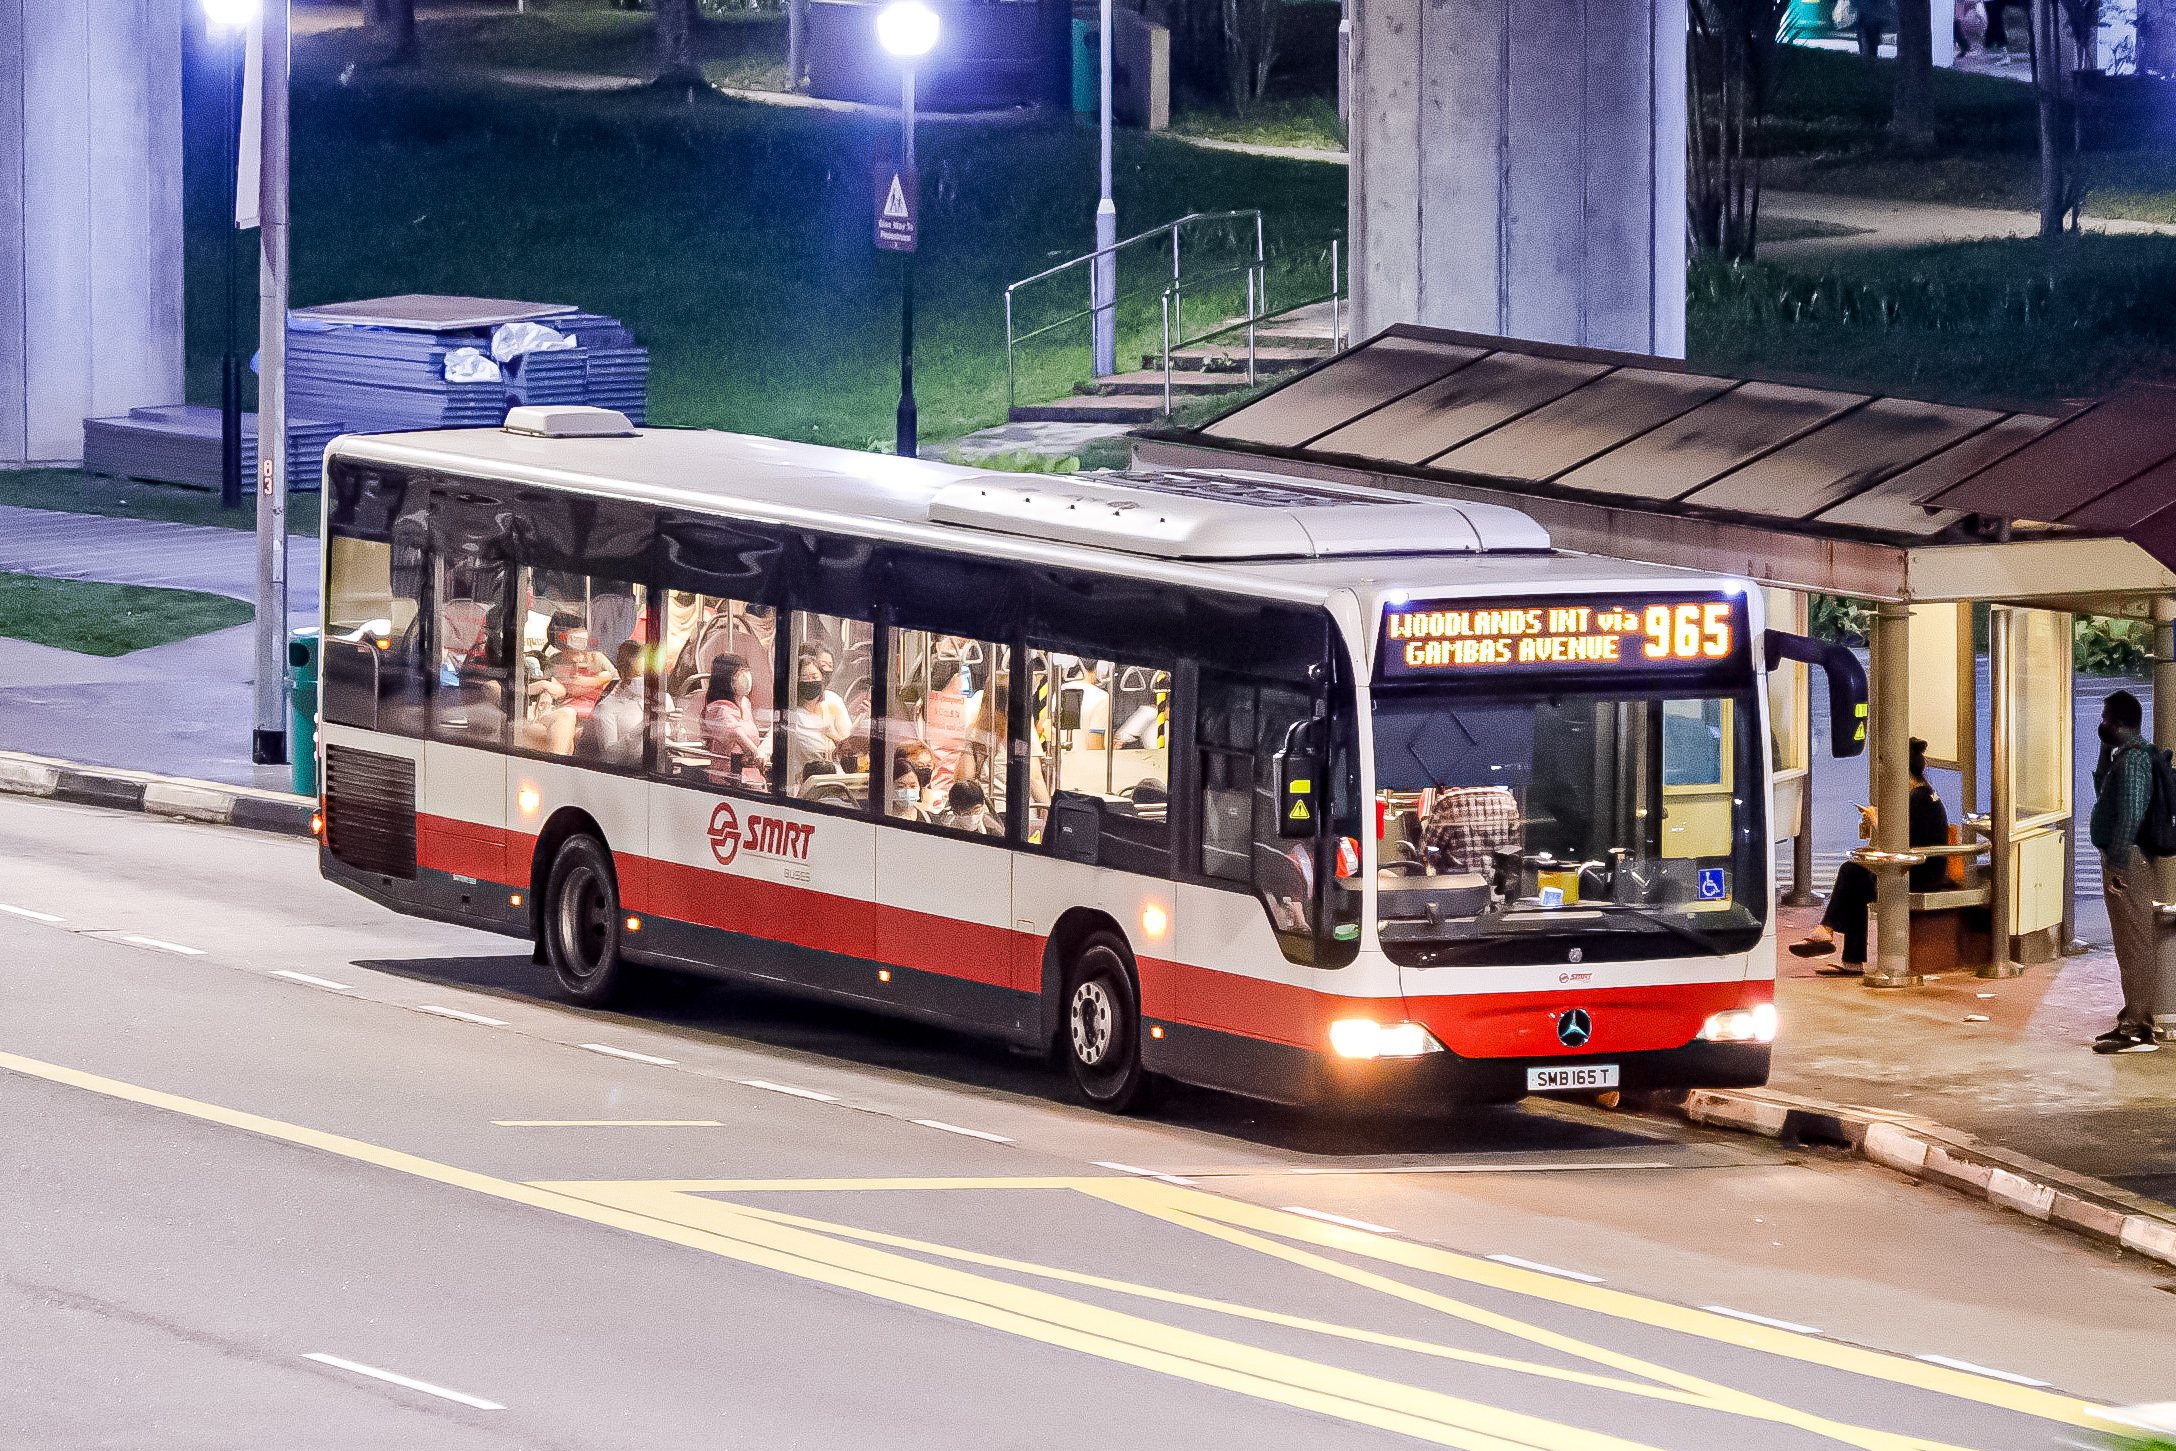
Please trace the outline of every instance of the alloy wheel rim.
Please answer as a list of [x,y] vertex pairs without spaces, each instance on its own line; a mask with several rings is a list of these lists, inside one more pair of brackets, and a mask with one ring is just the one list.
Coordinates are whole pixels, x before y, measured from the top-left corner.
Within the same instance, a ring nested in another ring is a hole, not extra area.
[[1079,985],[1073,997],[1070,1015],[1070,1031],[1075,1055],[1085,1067],[1098,1068],[1110,1051],[1113,1037],[1114,1007],[1108,990],[1100,980],[1090,980]]

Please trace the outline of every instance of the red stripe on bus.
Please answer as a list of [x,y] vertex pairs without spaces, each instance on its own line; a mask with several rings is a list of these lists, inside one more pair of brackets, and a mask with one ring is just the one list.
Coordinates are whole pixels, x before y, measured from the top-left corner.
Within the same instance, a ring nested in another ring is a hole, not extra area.
[[505,832],[450,818],[418,815],[416,838],[417,866],[475,880],[504,885],[508,882]]
[[[1405,1007],[1411,1019],[1423,1023],[1448,1049],[1468,1057],[1537,1057],[1650,1051],[1683,1047],[1712,1013],[1772,1000],[1771,982],[1713,982],[1625,987],[1559,988],[1530,992],[1447,997],[1407,997]],[[1589,1013],[1591,1035],[1578,1045],[1566,1045],[1557,1038],[1557,1015],[1575,1007]]]

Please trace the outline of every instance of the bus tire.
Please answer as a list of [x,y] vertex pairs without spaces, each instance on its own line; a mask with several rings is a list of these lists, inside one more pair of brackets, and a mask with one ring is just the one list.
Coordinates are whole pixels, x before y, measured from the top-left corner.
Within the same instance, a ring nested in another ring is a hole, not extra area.
[[1059,1034],[1061,1051],[1076,1089],[1091,1106],[1112,1113],[1127,1113],[1144,1103],[1150,1078],[1141,1065],[1140,1041],[1141,1031],[1137,998],[1123,945],[1106,933],[1089,937],[1074,954],[1067,974]]
[[567,838],[552,859],[541,917],[542,948],[565,995],[584,1005],[602,1005],[622,986],[627,972],[620,952],[618,896],[610,856],[602,842],[587,834]]

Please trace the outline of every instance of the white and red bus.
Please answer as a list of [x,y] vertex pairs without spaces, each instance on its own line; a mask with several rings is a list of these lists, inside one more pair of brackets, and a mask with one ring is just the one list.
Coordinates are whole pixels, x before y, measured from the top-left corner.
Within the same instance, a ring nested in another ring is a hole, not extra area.
[[1060,1056],[1089,1102],[1125,1109],[1153,1074],[1285,1102],[1504,1102],[1534,1092],[1763,1083],[1776,1023],[1761,596],[1741,581],[1557,552],[1534,522],[1510,510],[1237,472],[1022,476],[711,432],[639,429],[600,409],[522,410],[502,429],[343,437],[327,455],[322,709],[323,874],[397,910],[530,939],[568,997],[595,1004],[645,965],[721,974],[987,1033]]

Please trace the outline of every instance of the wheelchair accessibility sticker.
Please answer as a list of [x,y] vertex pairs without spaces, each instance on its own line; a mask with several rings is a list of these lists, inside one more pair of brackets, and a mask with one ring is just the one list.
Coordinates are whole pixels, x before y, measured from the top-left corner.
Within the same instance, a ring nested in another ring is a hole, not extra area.
[[1699,870],[1698,883],[1698,901],[1721,901],[1727,898],[1727,873],[1725,868],[1704,868]]

